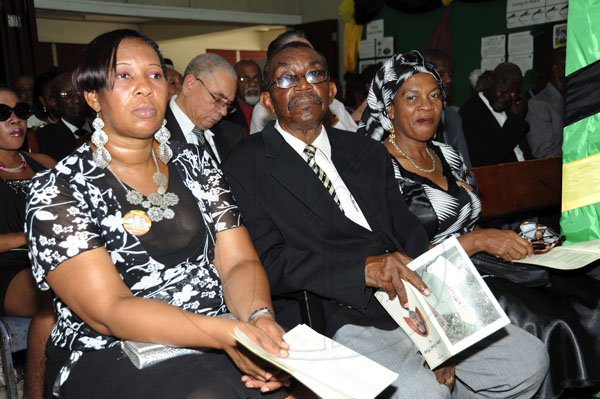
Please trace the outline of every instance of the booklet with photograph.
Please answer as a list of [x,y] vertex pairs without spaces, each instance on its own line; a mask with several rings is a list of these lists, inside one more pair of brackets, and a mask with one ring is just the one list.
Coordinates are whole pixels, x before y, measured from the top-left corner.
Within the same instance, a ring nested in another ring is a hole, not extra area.
[[394,381],[398,378],[398,374],[360,354],[316,332],[306,325],[302,324],[297,326],[285,334],[284,339],[290,345],[289,356],[285,358],[275,356],[267,352],[260,346],[251,340],[240,330],[236,328],[234,336],[236,340],[256,355],[270,362],[290,374],[320,397],[329,399],[374,398]]
[[431,292],[429,296],[424,296],[410,284],[404,282],[408,296],[408,309],[403,309],[397,297],[391,301],[385,291],[377,291],[375,296],[391,316],[411,338],[432,369],[438,366],[448,359],[508,324],[509,320],[456,238],[451,238],[441,243],[411,262],[408,266],[419,275],[429,288]]

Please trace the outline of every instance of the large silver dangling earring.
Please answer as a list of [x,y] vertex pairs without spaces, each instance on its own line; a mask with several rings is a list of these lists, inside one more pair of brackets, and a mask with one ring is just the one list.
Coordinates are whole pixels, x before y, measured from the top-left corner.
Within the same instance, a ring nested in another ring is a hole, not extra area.
[[167,145],[168,140],[170,139],[171,135],[166,126],[167,121],[163,119],[163,121],[160,129],[154,134],[154,138],[159,142],[158,151],[158,156],[161,161],[166,165],[172,157],[173,153],[172,149]]
[[97,147],[93,154],[93,160],[100,168],[104,169],[110,164],[111,160],[111,155],[105,147],[108,141],[108,135],[103,131],[104,123],[97,112],[97,115],[92,124],[94,131],[91,138],[91,142]]

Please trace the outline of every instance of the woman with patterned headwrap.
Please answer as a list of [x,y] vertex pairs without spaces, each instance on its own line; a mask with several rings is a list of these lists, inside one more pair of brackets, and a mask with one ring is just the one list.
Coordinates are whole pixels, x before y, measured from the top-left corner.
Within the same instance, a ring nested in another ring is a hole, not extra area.
[[[469,255],[485,252],[507,261],[517,261],[533,253],[531,243],[514,232],[494,229],[477,229],[476,224],[481,211],[481,204],[474,189],[474,181],[459,153],[453,147],[432,140],[442,112],[444,95],[441,78],[432,66],[425,63],[420,53],[412,51],[404,54],[397,54],[387,60],[375,76],[368,97],[368,104],[359,127],[360,132],[384,143],[394,162],[395,175],[400,189],[410,209],[422,222],[432,244],[436,244],[451,236],[456,236]],[[513,323],[538,336],[547,345],[551,361],[549,374],[538,393],[538,397],[549,398],[558,397],[567,388],[597,385],[600,374],[600,350],[595,340],[595,331],[600,331],[599,304],[600,283],[583,275],[558,276],[550,274],[546,285],[538,287],[529,287],[499,278],[485,278]]]

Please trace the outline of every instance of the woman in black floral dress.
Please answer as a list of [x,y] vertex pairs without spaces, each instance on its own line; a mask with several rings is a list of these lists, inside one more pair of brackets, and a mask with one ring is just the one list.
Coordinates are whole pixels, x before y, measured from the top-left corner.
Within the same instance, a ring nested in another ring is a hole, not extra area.
[[[475,189],[472,175],[468,172],[461,156],[453,147],[431,140],[438,124],[443,107],[443,86],[438,73],[415,51],[392,56],[375,76],[369,95],[369,106],[364,114],[359,131],[381,141],[385,140],[385,145],[392,157],[397,182],[409,208],[422,222],[432,244],[436,244],[452,236],[456,237],[469,255],[485,252],[507,261],[518,260],[532,254],[531,244],[513,231],[475,228],[481,211],[481,204]],[[540,338],[546,346],[550,355],[550,372],[536,395],[540,398],[558,398],[566,389],[595,387],[600,383],[600,342],[597,337],[600,326],[600,282],[582,273],[559,274],[550,272],[546,286],[530,287],[500,278],[487,277],[486,281],[513,323]]]
[[[47,388],[64,398],[235,398],[260,397],[285,385],[288,377],[257,364],[237,347],[232,334],[236,327],[271,353],[285,356],[288,349],[282,338],[283,331],[273,318],[268,283],[223,175],[211,157],[194,145],[168,143],[169,134],[164,127],[163,118],[168,99],[163,60],[154,41],[134,31],[120,30],[100,35],[86,47],[73,77],[76,87],[83,91],[88,104],[97,112],[91,146],[85,144],[51,170],[33,179],[27,208],[26,227],[31,252],[34,277],[42,290],[52,289],[58,319],[47,348]],[[125,340],[158,343],[179,347],[202,348],[203,353],[176,357],[139,370],[122,354],[120,343]],[[239,320],[220,317],[229,311]],[[286,392],[276,391],[267,396],[282,397]]]

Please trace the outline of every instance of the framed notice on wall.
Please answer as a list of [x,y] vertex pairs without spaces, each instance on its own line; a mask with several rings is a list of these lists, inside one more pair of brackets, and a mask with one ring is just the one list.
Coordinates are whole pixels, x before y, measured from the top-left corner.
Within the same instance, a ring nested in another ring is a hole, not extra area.
[[564,47],[566,46],[567,34],[567,23],[562,23],[564,24],[560,24],[554,25],[553,30],[553,48],[557,48]]

